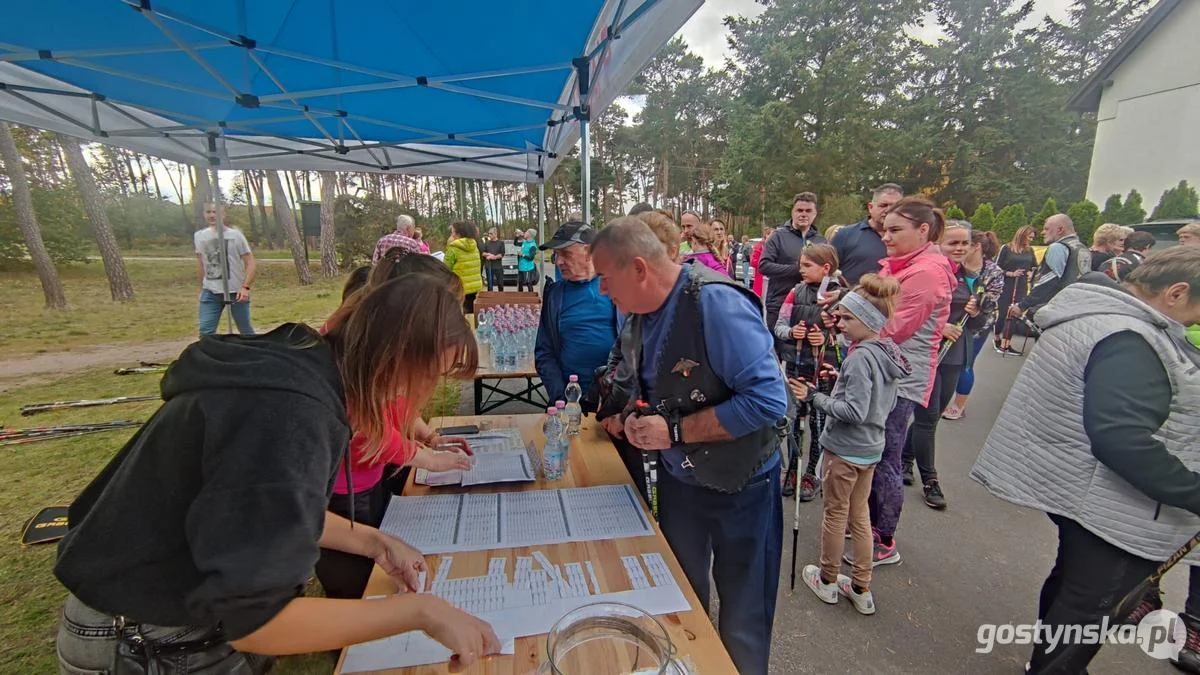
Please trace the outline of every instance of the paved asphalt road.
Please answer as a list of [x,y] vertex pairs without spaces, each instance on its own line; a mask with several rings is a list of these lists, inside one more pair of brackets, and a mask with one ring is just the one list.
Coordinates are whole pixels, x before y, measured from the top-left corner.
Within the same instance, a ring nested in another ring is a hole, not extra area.
[[[793,501],[784,499],[784,549],[771,661],[771,675],[828,674],[947,674],[994,675],[1022,673],[1031,648],[1027,646],[997,646],[991,654],[976,653],[979,624],[1011,624],[1035,622],[1039,589],[1053,562],[1057,541],[1056,531],[1044,514],[1012,505],[994,498],[967,475],[1024,359],[1000,357],[988,349],[979,356],[976,388],[965,417],[957,421],[943,421],[939,427],[937,465],[950,508],[939,513],[924,506],[919,486],[910,487],[897,539],[903,562],[877,569],[872,584],[878,608],[876,616],[860,617],[845,600],[832,607],[817,600],[798,579],[795,593],[788,592]],[[1135,646],[1105,646],[1088,671],[1093,675],[1155,675],[1179,672],[1165,662],[1152,659]],[[801,505],[798,566],[818,562],[821,511],[819,500]],[[1175,569],[1166,579],[1166,607],[1180,612],[1186,592],[1186,573]],[[534,412],[528,407],[506,405],[499,413]],[[469,414],[469,388],[465,393],[462,413]]]

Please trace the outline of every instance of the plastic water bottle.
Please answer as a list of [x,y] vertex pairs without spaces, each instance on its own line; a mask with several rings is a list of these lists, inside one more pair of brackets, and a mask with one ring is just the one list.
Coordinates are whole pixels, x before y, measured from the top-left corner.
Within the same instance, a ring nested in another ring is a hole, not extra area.
[[577,375],[573,374],[569,376],[569,382],[565,391],[567,402],[564,410],[566,427],[568,436],[574,436],[580,433],[582,414],[581,402],[582,391]]
[[545,441],[543,451],[543,475],[548,480],[557,480],[563,476],[566,468],[568,445],[564,442],[563,433],[563,428],[557,407],[552,406],[547,408],[547,416],[542,427]]

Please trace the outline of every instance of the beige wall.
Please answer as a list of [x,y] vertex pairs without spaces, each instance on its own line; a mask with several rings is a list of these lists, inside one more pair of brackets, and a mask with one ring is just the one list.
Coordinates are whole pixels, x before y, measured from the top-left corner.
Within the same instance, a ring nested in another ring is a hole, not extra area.
[[1200,0],[1184,0],[1172,13],[1125,61],[1111,78],[1113,84],[1102,93],[1098,114],[1098,126],[1087,190],[1088,198],[1101,206],[1109,195],[1118,193],[1123,196],[1132,188],[1141,192],[1148,213],[1154,207],[1163,191],[1185,178],[1193,185],[1200,185],[1200,45],[1195,37],[1200,34]]

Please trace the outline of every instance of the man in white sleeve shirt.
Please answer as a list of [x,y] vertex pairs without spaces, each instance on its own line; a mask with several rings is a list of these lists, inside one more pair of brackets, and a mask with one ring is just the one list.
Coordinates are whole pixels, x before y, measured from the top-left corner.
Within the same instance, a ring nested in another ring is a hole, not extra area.
[[[203,336],[215,334],[225,306],[229,305],[231,315],[241,335],[250,336],[255,334],[250,318],[250,294],[256,271],[256,262],[245,237],[241,231],[225,226],[221,228],[220,237],[217,230],[218,219],[221,215],[216,204],[208,203],[204,209],[204,216],[207,227],[194,233],[194,243],[197,260],[197,272],[201,285],[198,314],[199,320],[199,334]],[[223,240],[226,252],[224,275],[227,279],[227,285],[222,273],[220,244]]]

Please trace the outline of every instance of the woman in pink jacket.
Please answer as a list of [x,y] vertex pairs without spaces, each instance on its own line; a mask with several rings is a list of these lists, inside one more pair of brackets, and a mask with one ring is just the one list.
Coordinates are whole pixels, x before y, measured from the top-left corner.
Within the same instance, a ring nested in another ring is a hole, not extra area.
[[870,501],[871,522],[876,536],[874,565],[898,563],[900,559],[894,539],[903,503],[902,451],[915,406],[927,406],[931,394],[943,327],[947,322],[951,297],[956,281],[950,261],[941,254],[935,242],[939,240],[946,224],[943,214],[932,202],[920,197],[906,197],[892,206],[884,220],[882,239],[888,255],[881,263],[881,276],[897,278],[901,291],[894,315],[881,334],[896,342],[911,365],[911,373],[900,380],[897,401],[886,422],[884,454],[873,477]]

